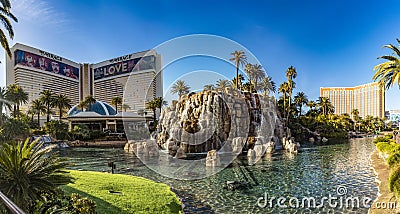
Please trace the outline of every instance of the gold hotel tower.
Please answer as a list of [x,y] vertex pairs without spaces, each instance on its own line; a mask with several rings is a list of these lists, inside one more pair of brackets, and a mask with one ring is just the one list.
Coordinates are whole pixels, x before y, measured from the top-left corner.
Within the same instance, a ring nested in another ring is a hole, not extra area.
[[374,82],[353,87],[320,87],[320,96],[329,98],[335,109],[335,114],[339,115],[346,113],[352,116],[351,113],[353,109],[358,109],[360,117],[364,117],[369,115],[375,117],[384,118],[385,108],[385,92],[384,87],[377,82]]

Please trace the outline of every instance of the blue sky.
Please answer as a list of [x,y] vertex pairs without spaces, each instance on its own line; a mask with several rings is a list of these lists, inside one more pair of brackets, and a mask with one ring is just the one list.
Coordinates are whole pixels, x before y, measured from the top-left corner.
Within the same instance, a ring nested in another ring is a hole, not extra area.
[[[395,38],[400,37],[400,13],[394,9],[400,7],[400,2],[394,0],[382,1],[313,1],[309,0],[301,1],[278,0],[270,1],[161,1],[150,0],[142,1],[119,1],[59,0],[55,1],[33,0],[12,0],[13,4],[12,10],[19,20],[14,26],[16,35],[12,43],[19,42],[57,54],[74,61],[94,63],[125,54],[150,49],[164,42],[177,37],[192,34],[212,34],[225,37],[237,42],[254,54],[272,78],[279,84],[285,79],[284,72],[291,64],[297,68],[297,90],[303,91],[312,99],[319,97],[319,88],[325,86],[352,86],[372,82],[373,66],[381,62],[375,58],[381,55],[390,54],[389,50],[382,49],[383,45],[396,42]],[[229,79],[236,72],[224,62],[220,63],[204,58],[197,58],[172,65],[165,78],[166,85],[187,72],[199,70],[221,69]],[[386,109],[400,109],[400,94],[398,86],[388,91]],[[5,62],[0,67],[0,85],[5,85]],[[4,62],[4,53],[0,53]],[[227,54],[233,51],[227,49]]]

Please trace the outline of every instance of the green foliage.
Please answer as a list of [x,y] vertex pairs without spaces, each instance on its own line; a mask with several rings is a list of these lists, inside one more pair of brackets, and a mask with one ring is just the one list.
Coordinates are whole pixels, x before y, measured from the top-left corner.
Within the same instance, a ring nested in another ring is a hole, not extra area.
[[30,132],[30,125],[29,118],[27,121],[25,116],[20,118],[10,118],[4,123],[2,127],[0,127],[0,141],[20,140],[24,140],[25,139],[29,136]]
[[89,139],[90,135],[90,131],[88,127],[84,124],[78,124],[74,126],[72,131],[71,132],[73,136],[73,140],[85,140]]
[[385,142],[390,143],[388,142],[393,142],[393,135],[386,135],[382,137],[379,137],[375,138],[373,142],[376,144],[377,143],[381,142]]
[[391,155],[395,153],[400,152],[400,144],[391,143],[385,142],[380,142],[376,144],[376,147],[378,151],[383,153]]
[[46,133],[59,140],[67,140],[69,139],[68,130],[68,124],[58,120],[53,120],[45,124],[44,129]]
[[44,148],[42,143],[38,144],[34,142],[29,144],[27,139],[25,142],[13,143],[10,144],[4,143],[0,151],[0,191],[5,194],[22,209],[29,210],[37,201],[41,201],[44,193],[55,195],[60,194],[57,187],[60,185],[64,185],[72,182],[72,177],[68,176],[64,168],[69,165],[65,159],[58,157],[57,153],[51,153],[51,148]]
[[[181,206],[179,201],[175,194],[170,189],[170,187],[164,184],[155,182],[144,178],[127,175],[85,171],[79,171],[71,170],[70,173],[75,179],[75,183],[63,187],[64,191],[68,193],[75,193],[77,192],[83,196],[91,199],[96,202],[98,213],[175,213],[179,213],[181,210]],[[120,194],[111,194],[109,191],[120,192]]]
[[400,162],[400,153],[394,153],[390,155],[387,159],[388,160],[386,160],[390,167],[394,167],[396,165]]
[[391,171],[389,175],[389,187],[390,191],[394,193],[396,197],[400,197],[400,165],[396,165],[395,167],[391,169]]
[[84,198],[80,195],[76,193],[72,193],[70,196],[60,195],[49,195],[47,194],[43,195],[43,200],[38,202],[35,207],[33,213],[42,214],[62,213],[69,214],[93,214],[97,213],[96,210],[96,204],[92,199]]

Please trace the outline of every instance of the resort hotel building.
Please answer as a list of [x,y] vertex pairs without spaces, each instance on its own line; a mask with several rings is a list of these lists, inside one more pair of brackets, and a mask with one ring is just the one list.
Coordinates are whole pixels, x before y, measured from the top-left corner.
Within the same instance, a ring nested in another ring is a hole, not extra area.
[[385,91],[382,85],[376,82],[366,84],[353,87],[320,87],[320,96],[329,98],[335,110],[335,114],[340,115],[346,113],[352,116],[351,113],[353,109],[358,109],[359,115],[363,118],[369,115],[374,117],[385,118]]
[[123,98],[123,103],[129,106],[129,112],[136,113],[145,109],[146,103],[156,97],[161,97],[163,93],[162,88],[161,55],[152,50],[129,54],[107,60],[97,63],[77,63],[52,53],[25,45],[16,43],[12,48],[12,59],[6,58],[6,85],[15,84],[20,86],[28,95],[29,100],[27,104],[21,105],[21,110],[26,112],[32,101],[40,97],[41,92],[48,89],[57,94],[62,94],[67,95],[71,100],[74,107],[67,113],[71,116],[79,113],[80,111],[76,106],[90,94],[99,102],[95,105],[100,107],[93,112],[100,115],[91,115],[94,116],[109,116],[116,113],[115,109],[108,104],[116,96]]

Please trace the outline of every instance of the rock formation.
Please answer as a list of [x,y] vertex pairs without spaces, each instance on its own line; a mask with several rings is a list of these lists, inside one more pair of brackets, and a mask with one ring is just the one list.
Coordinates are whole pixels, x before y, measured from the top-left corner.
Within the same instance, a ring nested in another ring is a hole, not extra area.
[[[276,113],[276,105],[273,99],[255,94],[245,92],[243,93],[226,88],[226,91],[205,91],[197,93],[191,93],[180,98],[180,100],[171,102],[171,105],[163,109],[159,120],[157,144],[162,149],[168,150],[170,155],[175,156],[180,147],[186,154],[207,152],[214,150],[225,152],[241,153],[243,149],[252,149],[256,151],[257,156],[261,156],[266,150],[272,152],[276,143],[283,135],[283,126]],[[274,144],[270,144],[264,139],[272,139],[276,139]]]

